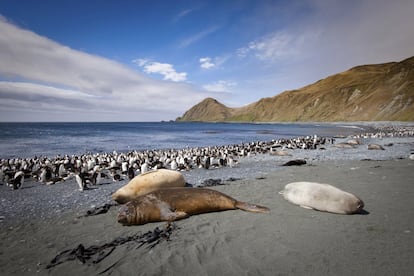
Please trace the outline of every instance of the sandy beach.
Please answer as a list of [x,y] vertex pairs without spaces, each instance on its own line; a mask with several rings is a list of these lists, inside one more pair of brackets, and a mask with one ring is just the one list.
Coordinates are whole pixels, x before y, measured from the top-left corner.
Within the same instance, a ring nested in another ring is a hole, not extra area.
[[[89,208],[110,202],[109,195],[127,182],[111,183],[100,186],[96,189],[82,192],[76,191],[76,184],[64,183],[71,186],[72,195],[57,184],[52,186],[32,187],[32,191],[44,189],[30,199],[30,188],[9,192],[2,187],[2,207],[9,206],[14,217],[2,216],[0,242],[2,275],[215,275],[410,275],[414,269],[414,204],[412,199],[414,195],[414,161],[408,158],[414,147],[414,138],[390,138],[379,141],[383,144],[395,144],[383,151],[368,151],[364,145],[352,150],[330,148],[325,151],[298,151],[288,157],[260,156],[240,161],[239,167],[210,170],[198,169],[183,173],[187,181],[196,184],[210,178],[222,179],[225,185],[210,187],[240,200],[266,206],[271,210],[270,214],[257,214],[236,210],[197,215],[177,222],[168,240],[162,240],[152,248],[132,241],[115,247],[109,255],[98,263],[82,263],[78,260],[68,261],[53,267],[47,268],[53,258],[62,251],[75,248],[80,244],[86,247],[110,242],[117,238],[152,231],[157,227],[165,227],[165,222],[147,224],[140,226],[123,226],[115,221],[119,207],[113,207],[106,213],[94,216],[82,217]],[[352,192],[364,200],[366,214],[346,215],[333,214],[304,209],[287,202],[278,192],[287,184],[296,181],[312,181],[331,184],[346,191]],[[280,167],[284,162],[296,158],[307,159],[307,164],[302,166]],[[30,205],[35,201],[54,201],[41,210],[32,210]],[[69,209],[56,203],[64,196],[72,205]],[[102,199],[96,200],[93,193],[99,193]]]

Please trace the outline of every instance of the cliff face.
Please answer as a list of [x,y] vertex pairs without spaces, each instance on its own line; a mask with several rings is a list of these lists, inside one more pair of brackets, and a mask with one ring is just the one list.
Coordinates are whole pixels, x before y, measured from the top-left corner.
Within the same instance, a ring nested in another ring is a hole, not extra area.
[[258,122],[289,121],[379,121],[383,120],[414,121],[414,57],[398,62],[394,62],[382,64],[357,66],[347,71],[333,75],[297,90],[286,91],[271,98],[265,98],[246,106],[239,108],[229,108],[211,98],[206,99],[189,110],[181,117],[176,120],[183,121],[254,121]]

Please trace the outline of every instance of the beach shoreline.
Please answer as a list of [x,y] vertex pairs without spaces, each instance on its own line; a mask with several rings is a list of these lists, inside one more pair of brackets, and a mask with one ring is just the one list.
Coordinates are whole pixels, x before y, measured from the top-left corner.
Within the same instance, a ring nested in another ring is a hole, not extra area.
[[[104,275],[130,275],[137,271],[139,275],[147,275],[195,273],[206,276],[215,273],[230,275],[318,275],[325,274],[346,275],[350,273],[361,275],[408,275],[414,268],[412,261],[413,254],[414,212],[412,201],[414,190],[409,180],[414,176],[414,161],[407,159],[374,161],[340,160],[335,162],[321,161],[299,167],[289,167],[272,172],[257,179],[244,179],[211,188],[225,193],[237,199],[263,205],[271,209],[271,214],[253,214],[238,210],[198,215],[176,222],[178,229],[171,234],[169,241],[163,241],[151,250],[133,243],[119,246],[103,262],[96,264],[82,264],[77,260],[67,262],[52,268],[46,269],[51,260],[62,251],[75,248],[79,243],[87,246],[103,244],[118,237],[147,232],[165,223],[152,223],[141,226],[124,227],[116,222],[117,208],[111,208],[108,213],[90,217],[78,217],[83,214],[75,211],[58,214],[53,217],[23,222],[17,226],[2,228],[1,241],[2,254],[1,263],[6,275],[29,275],[36,272],[40,275],[67,275],[72,274],[87,275],[96,274],[113,265]],[[278,193],[286,183],[303,180],[329,183],[358,195],[364,200],[368,215],[338,215],[303,209],[284,200]]]
[[[115,221],[119,207],[113,207],[106,214],[84,217],[87,210],[110,202],[110,194],[128,181],[109,182],[82,192],[78,191],[75,180],[50,186],[33,183],[25,183],[26,189],[11,191],[2,185],[1,203],[2,209],[0,226],[1,238],[1,265],[5,275],[74,275],[95,275],[104,271],[103,275],[153,275],[166,274],[173,275],[195,273],[199,275],[223,274],[230,275],[348,275],[352,273],[359,275],[408,275],[414,268],[411,260],[414,256],[414,239],[413,204],[414,188],[410,182],[414,175],[414,161],[408,158],[414,150],[414,137],[384,137],[371,139],[362,139],[362,145],[352,149],[339,149],[331,145],[324,150],[293,150],[291,156],[273,156],[266,154],[242,158],[237,166],[212,169],[194,169],[183,173],[187,182],[199,187],[206,179],[220,179],[224,185],[209,187],[227,194],[239,200],[262,205],[270,208],[271,214],[254,214],[238,210],[198,215],[176,222],[177,229],[172,232],[169,241],[162,241],[152,249],[132,243],[119,246],[101,262],[96,264],[82,264],[77,260],[66,262],[49,269],[45,268],[57,254],[81,244],[85,246],[99,245],[117,238],[150,231],[166,223],[152,223],[139,226],[124,227]],[[352,192],[364,200],[367,215],[339,215],[307,210],[289,203],[278,193],[286,184],[296,181],[312,181],[331,184],[346,191]],[[280,165],[291,159],[303,159],[308,163],[302,166],[286,167]],[[367,149],[367,144],[372,142],[384,145],[385,150],[373,151]]]

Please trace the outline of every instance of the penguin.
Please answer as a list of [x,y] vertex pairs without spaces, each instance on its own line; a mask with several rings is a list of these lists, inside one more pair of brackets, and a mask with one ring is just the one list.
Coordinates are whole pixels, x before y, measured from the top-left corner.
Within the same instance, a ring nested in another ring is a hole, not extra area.
[[43,183],[45,183],[49,182],[52,178],[52,171],[49,166],[48,168],[47,166],[41,169],[41,172],[39,177],[39,181]]
[[149,169],[148,162],[147,164],[146,162],[142,164],[140,170],[141,168],[141,174],[145,173],[149,171]]
[[13,178],[13,179],[10,180],[12,187],[13,190],[20,189],[22,186],[24,182],[24,173],[23,171],[20,171],[16,172]]
[[92,176],[91,174],[87,180],[89,180],[90,184],[95,185],[100,185],[102,182],[102,172],[101,174],[100,170],[94,170],[92,174]]
[[125,162],[122,162],[121,166],[121,170],[122,174],[125,174],[125,176],[128,172],[128,162],[124,161]]
[[64,163],[61,163],[59,166],[58,172],[58,176],[60,177],[64,177],[67,176],[67,171],[66,171]]
[[207,157],[205,159],[204,167],[205,169],[209,169],[210,165],[210,159],[211,158]]
[[172,160],[170,164],[171,170],[177,170],[178,169],[178,165],[176,161],[177,160]]
[[129,180],[132,180],[135,176],[135,171],[133,167],[132,166],[128,168],[128,176]]
[[87,173],[75,173],[75,178],[78,185],[79,186],[79,190],[82,191],[86,189],[88,189],[86,181],[88,176]]

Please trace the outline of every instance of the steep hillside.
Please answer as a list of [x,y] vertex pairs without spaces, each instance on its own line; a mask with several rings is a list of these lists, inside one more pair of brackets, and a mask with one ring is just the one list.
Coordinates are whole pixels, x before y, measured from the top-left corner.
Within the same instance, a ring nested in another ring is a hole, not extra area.
[[179,121],[206,121],[210,122],[221,121],[226,121],[230,117],[232,113],[232,109],[227,107],[216,100],[212,98],[206,98],[201,102],[193,107],[189,110],[181,117],[176,119]]
[[389,120],[414,121],[414,57],[398,62],[394,62],[382,64],[357,66],[347,71],[333,75],[297,90],[287,91],[270,98],[264,98],[247,106],[239,108],[229,108],[211,98],[205,100],[195,106],[188,111],[178,120],[185,121],[254,121],[261,122],[284,121],[374,121]]

